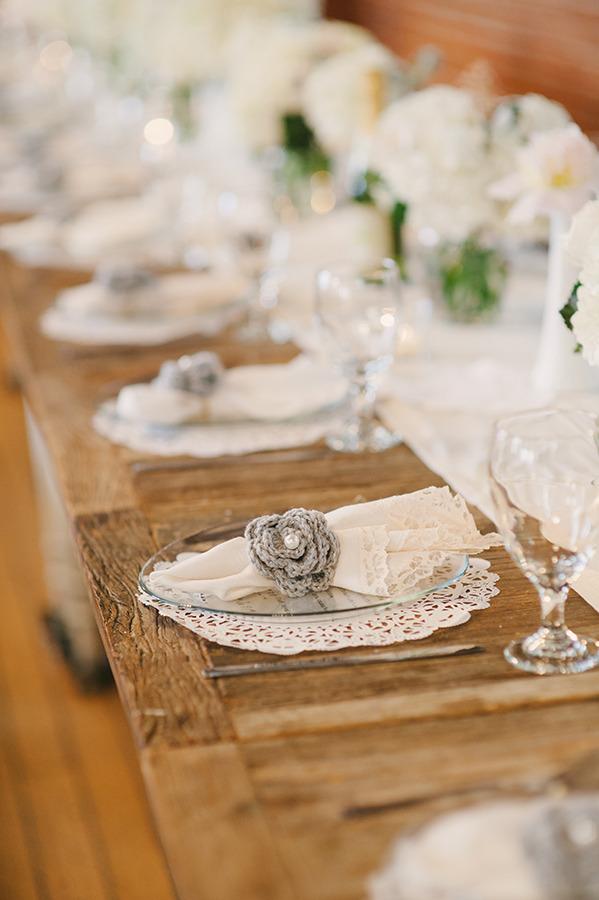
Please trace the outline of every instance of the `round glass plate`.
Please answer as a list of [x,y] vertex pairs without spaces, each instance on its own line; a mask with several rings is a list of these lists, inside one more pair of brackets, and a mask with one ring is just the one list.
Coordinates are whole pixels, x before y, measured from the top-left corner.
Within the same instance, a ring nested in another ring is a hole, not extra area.
[[280,426],[316,422],[321,419],[328,421],[331,416],[339,413],[347,407],[347,401],[345,397],[337,402],[296,415],[278,419],[227,419],[207,418],[203,420],[190,420],[175,424],[165,424],[137,422],[121,417],[117,412],[116,400],[112,399],[102,402],[98,408],[98,413],[116,423],[126,423],[132,426],[136,425],[142,431],[149,433],[162,433],[166,434],[199,427],[208,428],[212,426],[243,427],[254,424],[268,426]]
[[59,304],[55,307],[67,319],[78,322],[84,321],[92,327],[95,322],[102,324],[110,323],[118,326],[123,324],[142,325],[172,324],[180,321],[203,320],[207,322],[218,321],[244,309],[242,300],[236,299],[214,308],[205,310],[200,308],[169,312],[167,308],[161,310],[148,307],[130,308],[120,312],[116,310],[77,314],[70,313]]
[[153,555],[143,566],[139,578],[139,588],[155,599],[179,607],[214,613],[257,619],[262,621],[287,619],[310,622],[317,621],[319,617],[345,617],[384,607],[409,603],[422,598],[434,591],[442,589],[461,579],[468,568],[470,558],[463,554],[451,554],[431,575],[420,582],[409,592],[390,597],[370,596],[334,587],[324,592],[312,592],[300,598],[290,598],[273,589],[258,592],[234,601],[225,601],[214,595],[165,587],[156,588],[149,580],[150,573],[196,553],[204,552],[224,541],[243,535],[246,523],[225,523],[172,542]]

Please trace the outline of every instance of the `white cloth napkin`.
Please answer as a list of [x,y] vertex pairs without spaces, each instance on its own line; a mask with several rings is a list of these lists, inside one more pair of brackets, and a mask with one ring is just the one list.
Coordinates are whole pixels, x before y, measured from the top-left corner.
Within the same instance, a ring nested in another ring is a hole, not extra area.
[[105,159],[101,155],[91,156],[87,159],[69,165],[66,169],[63,190],[70,199],[82,202],[90,202],[107,197],[130,196],[142,190],[147,174],[141,163],[137,161],[122,161]]
[[347,383],[325,366],[318,365],[301,355],[286,365],[258,365],[237,367],[225,370],[216,390],[207,398],[185,391],[165,387],[157,383],[128,385],[120,391],[116,404],[117,416],[130,421],[158,425],[172,425],[192,421],[210,421],[229,422],[249,420],[271,422],[287,420],[321,410],[340,402],[347,393]]
[[[418,492],[340,508],[325,515],[328,523],[339,539],[340,554],[331,586],[371,596],[393,596],[411,589],[428,576],[452,554],[477,553],[501,542],[498,535],[481,535],[460,495],[453,496],[448,488],[431,487]],[[258,573],[249,560],[245,538],[239,536],[204,553],[194,554],[152,573],[150,579],[153,586],[208,594],[232,601],[257,591],[273,587],[273,581]]]
[[159,316],[163,317],[188,316],[211,311],[240,299],[248,289],[248,280],[240,275],[223,271],[208,272],[184,272],[161,276],[149,286],[132,294],[119,294],[94,281],[64,290],[56,297],[56,305],[63,314],[74,317],[112,316]]
[[75,258],[84,259],[93,259],[109,253],[121,253],[129,247],[133,247],[162,233],[168,225],[162,206],[152,198],[143,197],[101,201],[90,204],[78,215],[60,227],[61,243],[65,250]]
[[47,216],[40,215],[31,217],[20,222],[4,224],[0,228],[0,247],[11,252],[19,252],[23,250],[41,248],[55,245],[58,237],[58,226],[55,220]]
[[15,253],[26,259],[61,254],[76,264],[93,266],[100,260],[112,256],[116,258],[129,260],[133,252],[151,245],[153,258],[164,257],[170,251],[170,247],[154,246],[161,238],[164,245],[169,244],[164,233],[169,220],[159,202],[152,198],[125,198],[93,202],[65,223],[46,215],[35,216],[24,221],[0,226],[0,247]]

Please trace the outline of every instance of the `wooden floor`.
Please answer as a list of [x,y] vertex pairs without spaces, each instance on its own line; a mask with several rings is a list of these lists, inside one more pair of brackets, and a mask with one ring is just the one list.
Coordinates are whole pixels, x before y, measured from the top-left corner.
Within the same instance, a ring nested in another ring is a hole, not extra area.
[[9,900],[173,900],[173,891],[149,816],[130,734],[114,688],[95,696],[82,696],[45,638],[40,621],[44,599],[20,395],[8,386],[2,356],[4,348],[0,337],[0,899]]

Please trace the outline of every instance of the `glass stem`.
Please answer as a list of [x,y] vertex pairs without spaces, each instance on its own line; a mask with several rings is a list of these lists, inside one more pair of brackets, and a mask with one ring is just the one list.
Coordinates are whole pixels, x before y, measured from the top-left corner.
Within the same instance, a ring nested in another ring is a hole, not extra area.
[[569,590],[566,588],[561,590],[544,589],[540,594],[542,627],[555,631],[561,631],[565,630],[565,604]]
[[354,373],[352,381],[352,414],[354,427],[360,440],[366,440],[371,432],[374,414],[375,393],[371,380],[364,367],[360,365]]
[[260,281],[259,277],[253,277],[249,287],[247,301],[247,321],[249,325],[254,325],[258,326],[263,324],[263,318],[262,309],[260,305]]
[[265,311],[260,302],[260,279],[257,277],[252,279],[248,292],[246,303],[246,307],[244,321],[238,331],[238,336],[243,340],[251,341],[260,340],[265,340],[268,338],[267,325],[267,318]]

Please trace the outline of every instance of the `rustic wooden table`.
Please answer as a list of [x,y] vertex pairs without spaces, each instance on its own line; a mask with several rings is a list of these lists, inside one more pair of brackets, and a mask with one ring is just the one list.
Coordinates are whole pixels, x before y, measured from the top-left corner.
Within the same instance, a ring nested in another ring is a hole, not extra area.
[[[3,310],[18,378],[49,450],[81,557],[98,626],[138,746],[140,763],[171,873],[181,900],[350,900],[364,896],[367,876],[383,861],[394,836],[440,810],[552,776],[599,748],[599,673],[545,679],[515,673],[503,660],[501,651],[508,638],[531,630],[539,617],[534,593],[502,550],[487,554],[500,578],[501,595],[464,625],[432,636],[425,645],[462,641],[484,644],[485,655],[348,669],[270,674],[214,682],[201,676],[206,664],[234,663],[258,656],[206,643],[135,601],[139,566],[162,543],[228,517],[243,518],[300,504],[325,509],[363,497],[369,499],[441,483],[405,446],[378,456],[337,456],[322,446],[214,460],[157,459],[114,447],[94,433],[89,423],[95,405],[125,382],[151,376],[161,360],[202,345],[218,349],[227,364],[281,357],[282,349],[241,347],[231,342],[188,340],[157,349],[89,348],[49,342],[38,333],[36,320],[60,287],[79,279],[72,273],[25,269],[4,258]],[[575,595],[568,606],[572,626],[599,634],[598,615]]]

